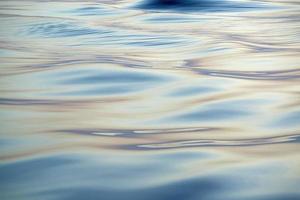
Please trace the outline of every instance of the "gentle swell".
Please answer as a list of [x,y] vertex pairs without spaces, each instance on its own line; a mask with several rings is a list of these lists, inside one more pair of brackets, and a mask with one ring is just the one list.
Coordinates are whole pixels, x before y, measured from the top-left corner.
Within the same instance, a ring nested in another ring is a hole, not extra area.
[[298,1],[256,0],[132,0],[42,1],[37,0],[25,1],[0,1],[0,200],[60,199],[147,200],[183,200],[238,200],[242,199],[273,200],[300,199],[299,187],[300,95],[300,36],[300,7]]

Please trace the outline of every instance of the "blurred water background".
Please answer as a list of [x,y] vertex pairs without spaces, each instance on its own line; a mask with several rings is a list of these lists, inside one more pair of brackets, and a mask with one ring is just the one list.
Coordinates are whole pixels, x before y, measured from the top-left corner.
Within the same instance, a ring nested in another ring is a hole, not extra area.
[[0,199],[5,200],[55,200],[59,199],[142,200],[295,200],[300,198],[300,2],[296,0],[189,0],[185,1],[147,0],[1,0],[0,8]]

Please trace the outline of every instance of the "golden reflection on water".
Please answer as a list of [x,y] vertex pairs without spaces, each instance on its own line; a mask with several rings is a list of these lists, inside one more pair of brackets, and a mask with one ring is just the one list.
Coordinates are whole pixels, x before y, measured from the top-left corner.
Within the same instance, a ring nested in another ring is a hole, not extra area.
[[300,116],[299,106],[300,48],[299,44],[300,24],[299,18],[300,8],[297,2],[279,1],[235,1],[231,3],[224,1],[223,7],[218,7],[210,0],[205,10],[198,4],[192,9],[187,6],[183,8],[172,7],[167,9],[142,6],[131,0],[121,1],[0,1],[1,28],[0,35],[0,132],[0,161],[0,199],[68,199],[83,199],[89,196],[93,200],[105,195],[109,199],[182,199],[299,199],[299,140]]

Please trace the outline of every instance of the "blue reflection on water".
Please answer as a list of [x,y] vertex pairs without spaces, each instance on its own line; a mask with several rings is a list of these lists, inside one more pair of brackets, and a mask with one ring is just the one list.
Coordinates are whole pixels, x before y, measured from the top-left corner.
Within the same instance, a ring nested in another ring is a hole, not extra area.
[[218,89],[213,87],[203,86],[191,86],[193,87],[188,87],[180,88],[176,90],[171,92],[169,95],[173,97],[186,97],[195,95],[199,95],[203,94],[212,93],[218,91]]
[[98,6],[96,8],[96,6],[94,7],[85,7],[76,9],[71,11],[70,14],[76,14],[80,16],[86,16],[101,15],[99,16],[104,15],[110,13],[105,9]]
[[156,76],[152,76],[147,74],[140,73],[124,72],[107,72],[109,73],[103,72],[99,72],[99,74],[97,75],[91,75],[83,77],[79,77],[73,78],[68,80],[68,79],[63,81],[64,84],[94,84],[107,83],[111,84],[122,83],[129,83],[127,84],[133,83],[137,83],[162,81],[165,79],[164,78]]
[[298,111],[293,111],[295,112],[291,112],[283,116],[278,116],[276,120],[271,124],[273,127],[299,127],[300,125],[300,112]]
[[246,2],[248,3],[235,1],[225,0],[144,0],[137,6],[138,8],[147,9],[169,10],[182,11],[207,11],[211,12],[220,11],[240,11],[244,10],[244,11],[256,9],[262,7],[262,4],[260,4],[252,2]]
[[[265,1],[229,0],[205,0],[75,1],[15,1],[0,1],[1,34],[0,103],[1,107],[0,146],[0,199],[9,200],[59,199],[148,200],[238,200],[242,199],[269,200],[290,200],[299,199],[299,126],[300,122],[298,94],[299,76],[298,62],[299,5],[293,1],[286,2],[290,7],[269,14]],[[285,3],[269,0],[269,5],[280,5]]]
[[248,115],[250,114],[246,111],[237,110],[227,109],[209,109],[211,110],[198,111],[190,112],[186,114],[183,114],[173,118],[171,119],[177,121],[177,120],[181,121],[190,122],[212,121],[229,121],[236,118],[240,118]]
[[[137,199],[147,200],[158,199],[165,200],[174,199],[178,200],[185,199],[195,200],[204,199],[220,200],[254,199],[261,200],[282,199],[293,200],[299,198],[298,194],[289,193],[267,194],[244,193],[243,195],[237,194],[235,190],[245,191],[250,190],[263,184],[271,184],[263,186],[265,191],[270,191],[272,184],[271,182],[259,182],[262,175],[272,177],[272,174],[282,172],[283,166],[279,163],[273,164],[270,171],[269,165],[263,165],[259,167],[248,166],[246,169],[237,167],[223,171],[216,166],[215,170],[220,170],[218,173],[179,179],[170,182],[151,185],[151,179],[165,176],[176,169],[177,173],[183,172],[189,168],[184,168],[186,162],[190,160],[201,159],[201,155],[189,155],[186,153],[187,158],[179,152],[172,155],[150,156],[146,156],[138,162],[133,160],[140,159],[133,155],[129,157],[125,156],[121,159],[112,162],[103,155],[98,155],[97,159],[90,157],[82,157],[82,159],[78,159],[79,155],[50,156],[7,164],[0,164],[0,183],[2,187],[1,196],[5,199],[37,199],[41,198],[46,199],[96,199],[115,200],[122,199],[126,200]],[[176,160],[180,163],[166,163],[164,159],[169,157],[168,161],[172,161]],[[13,189],[17,191],[12,195],[9,191]],[[232,175],[232,171],[235,171],[236,177]],[[281,183],[272,183],[276,185]]]
[[32,25],[32,27],[28,29],[28,34],[31,35],[38,35],[42,37],[73,37],[86,35],[97,34],[104,34],[111,33],[111,31],[102,31],[95,29],[86,27],[82,27],[78,25],[74,24],[70,22],[65,22],[63,23],[59,22],[55,23],[51,22],[46,22],[44,23],[39,23]]

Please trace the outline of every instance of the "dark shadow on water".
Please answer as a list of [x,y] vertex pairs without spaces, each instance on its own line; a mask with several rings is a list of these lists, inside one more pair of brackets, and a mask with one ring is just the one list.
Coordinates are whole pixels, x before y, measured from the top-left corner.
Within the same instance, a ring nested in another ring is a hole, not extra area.
[[224,11],[228,12],[237,11],[247,11],[263,7],[263,5],[261,4],[256,3],[252,2],[241,2],[225,0],[146,0],[138,2],[137,8],[143,9],[158,10],[162,10],[185,11],[193,11],[191,12],[199,11],[204,11],[213,12]]

